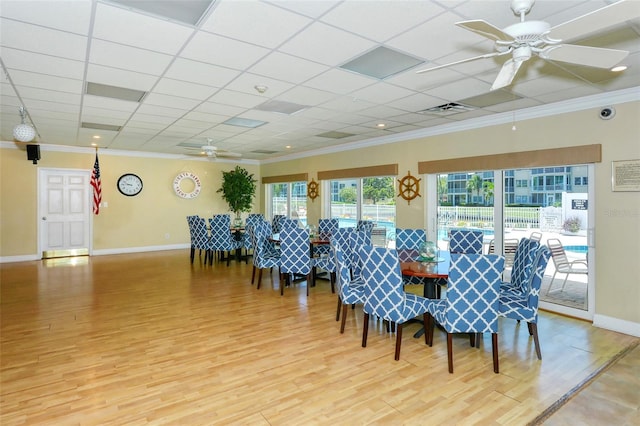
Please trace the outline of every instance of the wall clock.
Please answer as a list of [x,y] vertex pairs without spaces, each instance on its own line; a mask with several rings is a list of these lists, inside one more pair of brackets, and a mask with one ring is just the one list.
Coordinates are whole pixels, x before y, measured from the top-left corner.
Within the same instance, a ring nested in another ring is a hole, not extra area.
[[[197,197],[199,195],[201,188],[201,183],[199,178],[194,174],[190,172],[182,172],[176,176],[173,182],[173,188],[175,193],[182,198],[188,199]],[[182,184],[184,180],[192,181],[192,189],[183,188]]]
[[140,177],[136,175],[131,173],[127,173],[122,175],[118,180],[117,185],[118,190],[125,196],[133,196],[137,195],[141,192],[143,187],[143,183]]

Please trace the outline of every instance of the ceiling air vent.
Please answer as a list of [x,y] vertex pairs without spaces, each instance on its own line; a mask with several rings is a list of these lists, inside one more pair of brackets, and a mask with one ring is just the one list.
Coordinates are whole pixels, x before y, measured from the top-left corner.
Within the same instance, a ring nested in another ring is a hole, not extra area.
[[444,104],[438,106],[419,111],[417,113],[428,114],[433,114],[443,116],[455,114],[463,112],[470,111],[474,110],[474,108],[461,104],[453,102],[448,103]]

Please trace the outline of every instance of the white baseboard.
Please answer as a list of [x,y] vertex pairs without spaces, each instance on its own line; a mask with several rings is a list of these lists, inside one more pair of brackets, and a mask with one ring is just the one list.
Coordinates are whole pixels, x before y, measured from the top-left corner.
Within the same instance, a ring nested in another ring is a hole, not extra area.
[[[149,252],[190,248],[190,243],[180,244],[156,246],[135,247],[93,250],[91,254],[97,256],[101,255],[122,254],[130,253]],[[41,260],[41,256],[34,254],[28,254],[30,255],[6,256],[0,257],[0,263],[20,262],[29,261]]]
[[593,320],[593,324],[594,326],[618,332],[638,337],[640,337],[640,323],[629,321],[624,320],[608,316],[603,315],[595,314]]

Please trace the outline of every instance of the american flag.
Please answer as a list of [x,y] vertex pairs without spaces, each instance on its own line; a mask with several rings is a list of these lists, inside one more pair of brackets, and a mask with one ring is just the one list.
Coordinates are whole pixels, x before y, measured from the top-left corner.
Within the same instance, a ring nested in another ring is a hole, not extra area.
[[98,215],[99,213],[100,205],[102,197],[101,184],[99,163],[97,151],[96,153],[95,161],[90,183],[93,188],[93,210],[94,214]]

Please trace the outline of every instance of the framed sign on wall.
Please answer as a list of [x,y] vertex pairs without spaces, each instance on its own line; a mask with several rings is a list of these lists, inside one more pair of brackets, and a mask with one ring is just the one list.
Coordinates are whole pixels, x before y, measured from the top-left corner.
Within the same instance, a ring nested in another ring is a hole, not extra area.
[[621,191],[640,191],[640,159],[633,160],[628,160],[612,161],[612,191],[616,192]]

